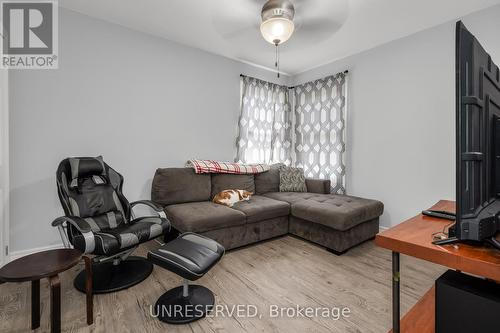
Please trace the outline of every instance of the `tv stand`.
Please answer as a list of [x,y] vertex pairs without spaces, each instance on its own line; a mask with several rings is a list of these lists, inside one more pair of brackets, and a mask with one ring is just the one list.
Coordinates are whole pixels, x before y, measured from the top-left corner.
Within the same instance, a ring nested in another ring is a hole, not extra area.
[[[393,328],[392,333],[434,333],[435,315],[435,290],[433,286],[402,319],[400,315],[400,288],[401,284],[400,263],[400,253],[445,266],[449,268],[500,282],[500,253],[498,249],[499,241],[490,239],[490,243],[496,244],[494,248],[482,246],[478,244],[471,245],[466,242],[457,242],[452,246],[447,245],[437,246],[431,243],[433,234],[440,232],[449,225],[449,221],[438,218],[433,218],[420,214],[412,218],[378,234],[375,241],[377,245],[392,251],[392,276],[393,298],[392,308],[393,320]],[[450,211],[455,211],[455,202],[442,200],[430,209]],[[447,244],[453,243],[453,228],[449,240]]]

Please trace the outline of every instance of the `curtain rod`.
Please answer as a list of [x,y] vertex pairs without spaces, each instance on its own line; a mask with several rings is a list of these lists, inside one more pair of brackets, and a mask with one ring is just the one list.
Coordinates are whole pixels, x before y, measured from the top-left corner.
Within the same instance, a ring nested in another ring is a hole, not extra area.
[[[290,89],[294,89],[296,87],[294,86],[291,86],[286,88]],[[248,77],[247,75],[241,74],[238,76],[243,77]],[[346,74],[350,71],[346,70],[341,73]]]

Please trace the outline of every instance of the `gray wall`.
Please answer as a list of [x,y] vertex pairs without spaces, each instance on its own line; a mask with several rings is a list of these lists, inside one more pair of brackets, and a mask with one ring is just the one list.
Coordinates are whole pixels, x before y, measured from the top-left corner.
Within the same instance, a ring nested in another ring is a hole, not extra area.
[[[125,195],[132,200],[149,197],[151,179],[157,167],[180,166],[189,158],[233,159],[239,98],[239,74],[243,73],[272,81],[277,80],[273,73],[68,11],[60,8],[60,69],[51,71],[12,71],[10,77],[11,227],[11,250],[16,251],[59,243],[58,235],[49,225],[50,221],[62,213],[56,194],[54,174],[59,161],[68,155],[103,155],[108,163],[120,171],[125,177]],[[442,198],[454,199],[454,23],[451,22],[298,75],[293,78],[283,78],[283,83],[301,83],[346,69],[350,70],[350,103],[348,113],[348,190],[350,194],[381,199],[387,207],[381,223],[386,226],[396,224]],[[468,16],[463,20],[496,60],[500,63],[500,42],[498,38],[500,5]]]
[[[455,22],[450,22],[439,26],[297,75],[293,79],[294,85],[349,69],[349,89],[347,157],[347,190],[350,194],[382,200],[385,205],[385,212],[381,220],[382,226],[392,226],[428,207],[440,199],[455,199],[455,192]],[[500,5],[467,16],[462,20],[488,51],[496,63],[500,65],[500,40],[498,36],[500,29]]]
[[11,252],[59,243],[59,235],[50,225],[52,219],[63,214],[56,194],[55,173],[58,163],[67,156],[93,156],[102,154],[108,163],[122,173],[125,179],[124,191],[129,200],[150,197],[150,183],[156,167],[181,166],[190,158],[209,158],[227,160],[234,158],[239,102],[239,74],[243,73],[271,81],[276,81],[275,74],[235,61],[65,10],[60,8],[59,43],[60,61],[58,70],[10,71],[10,117],[11,208],[10,230]]

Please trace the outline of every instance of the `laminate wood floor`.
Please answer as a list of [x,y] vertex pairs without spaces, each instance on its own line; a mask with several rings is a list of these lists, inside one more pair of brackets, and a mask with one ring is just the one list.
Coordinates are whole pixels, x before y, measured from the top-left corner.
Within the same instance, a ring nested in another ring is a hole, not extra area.
[[[150,315],[150,307],[163,292],[181,284],[181,277],[156,266],[151,276],[143,282],[127,290],[115,293],[94,296],[94,325],[87,326],[85,316],[85,296],[73,288],[72,281],[77,272],[84,268],[82,264],[61,275],[62,291],[62,327],[64,332],[227,332],[233,333],[242,332],[387,332],[391,325],[391,252],[375,246],[373,242],[367,242],[340,256],[329,253],[324,248],[291,236],[287,236],[228,252],[217,266],[195,283],[208,287],[215,293],[217,304],[226,305],[229,310],[232,305],[249,304],[256,307],[260,316],[249,318],[223,316],[206,318],[188,325],[180,326],[165,324]],[[7,283],[0,285],[0,332],[30,332],[30,283]],[[446,268],[403,255],[401,255],[402,310],[403,314],[431,287],[435,280]],[[282,307],[348,307],[351,315],[337,320],[322,317],[271,318],[270,308],[272,304]],[[41,281],[41,328],[33,332],[49,332],[49,288],[46,280]],[[158,247],[157,243],[151,241],[137,249],[136,254],[144,256],[148,249]]]

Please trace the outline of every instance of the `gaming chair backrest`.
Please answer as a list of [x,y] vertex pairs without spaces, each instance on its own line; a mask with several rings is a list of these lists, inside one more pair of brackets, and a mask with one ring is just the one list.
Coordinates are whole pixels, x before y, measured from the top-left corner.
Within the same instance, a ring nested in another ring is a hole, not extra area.
[[65,213],[68,216],[77,216],[83,218],[96,230],[103,230],[115,228],[122,224],[130,222],[130,205],[122,193],[123,177],[104,162],[101,156],[96,157],[74,157],[64,159],[59,165],[56,176],[59,197]]

